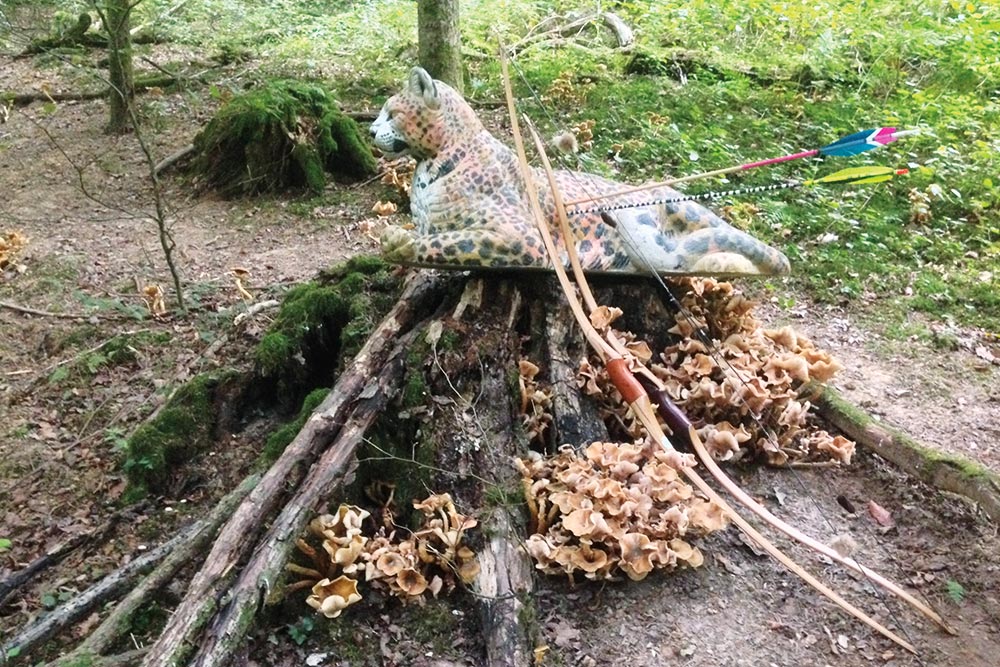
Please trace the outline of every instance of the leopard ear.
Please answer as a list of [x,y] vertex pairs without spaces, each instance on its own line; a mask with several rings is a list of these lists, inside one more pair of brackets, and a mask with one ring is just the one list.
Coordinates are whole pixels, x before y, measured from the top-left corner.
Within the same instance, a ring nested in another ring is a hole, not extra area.
[[440,104],[440,100],[437,87],[434,81],[427,71],[420,67],[413,67],[410,73],[408,85],[410,91],[418,95],[422,96],[428,108],[435,109],[439,108]]

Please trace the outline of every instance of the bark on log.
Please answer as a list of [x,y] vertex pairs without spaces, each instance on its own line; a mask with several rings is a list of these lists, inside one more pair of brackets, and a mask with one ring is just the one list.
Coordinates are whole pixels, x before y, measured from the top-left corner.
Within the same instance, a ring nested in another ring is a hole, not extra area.
[[203,550],[225,520],[242,500],[260,480],[260,474],[253,474],[248,477],[234,490],[222,498],[206,519],[201,522],[201,528],[194,532],[187,541],[181,544],[168,556],[135,588],[115,606],[111,613],[86,639],[69,654],[51,663],[50,667],[69,667],[73,665],[90,664],[117,641],[128,627],[128,621],[139,608],[148,601],[148,597],[170,582],[181,568]]
[[486,665],[490,667],[527,667],[534,664],[530,630],[525,623],[525,606],[534,603],[528,598],[533,588],[531,561],[515,540],[518,532],[506,512],[496,512],[489,520],[490,530],[494,532],[486,547],[478,556],[481,570],[474,583],[477,592],[480,596],[483,624],[486,635]]
[[[481,506],[492,490],[521,488],[511,461],[514,456],[523,455],[523,436],[519,438],[519,419],[507,377],[517,366],[521,334],[516,328],[526,302],[515,282],[471,279],[449,323],[457,338],[451,352],[434,350],[434,367],[441,375],[436,384],[454,400],[451,409],[437,413],[430,440],[441,443],[437,465],[446,470],[474,472],[477,483],[468,487],[452,476],[446,481],[461,508]],[[526,623],[536,615],[524,606],[531,605],[532,566],[526,553],[520,547],[524,539],[519,528],[525,522],[515,517],[518,507],[498,506],[480,516],[480,526],[489,539],[478,554],[480,572],[471,585],[477,594],[486,656],[481,664],[491,667],[526,667],[533,664],[532,632]],[[544,315],[536,326],[529,326],[534,331],[544,331]]]
[[399,339],[390,357],[363,390],[334,441],[314,466],[293,497],[285,506],[229,591],[227,605],[217,616],[202,645],[190,664],[200,667],[212,667],[229,664],[232,653],[244,644],[245,636],[263,604],[281,601],[276,589],[295,544],[295,539],[303,533],[308,522],[318,513],[327,499],[351,472],[354,454],[366,431],[391,398],[398,392],[404,366],[404,359],[416,332],[412,331]]
[[33,624],[25,628],[6,643],[0,647],[0,655],[5,656],[13,652],[21,656],[28,657],[33,649],[53,636],[68,625],[80,619],[98,604],[114,596],[138,577],[152,569],[156,563],[164,558],[176,547],[187,540],[200,529],[204,522],[200,521],[190,525],[167,542],[153,550],[137,558],[104,578],[93,586]]
[[114,512],[103,524],[93,530],[75,536],[63,544],[56,547],[39,557],[23,568],[11,574],[0,582],[0,605],[2,605],[9,595],[28,582],[40,571],[57,563],[78,548],[89,542],[96,540],[102,540],[121,517],[131,515],[145,507],[147,503],[144,501]]
[[192,581],[187,594],[174,613],[163,632],[142,663],[144,667],[164,667],[184,664],[184,654],[193,647],[196,635],[215,613],[229,573],[245,557],[255,543],[254,536],[285,494],[288,480],[297,466],[309,466],[339,430],[352,404],[366,386],[370,377],[383,365],[393,349],[396,339],[407,330],[440,291],[437,277],[424,272],[412,274],[398,302],[369,338],[362,349],[341,375],[334,388],[308,421],[305,427],[288,446],[223,528],[204,564]]
[[964,496],[976,502],[995,522],[1000,522],[1000,478],[981,465],[963,457],[944,453],[937,449],[922,444],[896,429],[877,422],[861,409],[851,404],[832,388],[820,386],[810,386],[804,391],[816,405],[821,415],[834,426],[861,445],[877,454],[918,479],[936,488]]
[[575,324],[567,304],[553,300],[554,306],[550,307],[544,315],[549,366],[548,373],[554,392],[552,413],[554,421],[554,445],[569,444],[578,447],[583,447],[591,442],[608,440],[607,428],[591,405],[587,405],[591,399],[582,395],[577,386],[576,378],[580,360],[586,357],[587,350],[584,338]]

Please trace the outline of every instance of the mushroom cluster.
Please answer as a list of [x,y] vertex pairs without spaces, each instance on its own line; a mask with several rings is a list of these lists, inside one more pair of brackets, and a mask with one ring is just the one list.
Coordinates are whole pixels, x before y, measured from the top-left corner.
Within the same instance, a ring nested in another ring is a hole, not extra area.
[[521,475],[532,520],[532,530],[525,547],[540,570],[552,574],[564,574],[572,578],[579,571],[588,579],[610,579],[620,572],[634,580],[640,580],[654,569],[673,568],[683,563],[695,568],[703,563],[703,554],[686,540],[726,527],[726,517],[720,507],[696,495],[692,487],[683,481],[675,467],[676,460],[654,443],[593,442],[580,454],[567,445],[551,458],[536,454],[514,461]]
[[519,364],[519,373],[518,378],[521,402],[520,407],[520,412],[524,429],[530,441],[544,442],[544,435],[552,422],[552,395],[551,390],[543,388],[536,378],[540,370],[538,366],[526,359],[520,359]]
[[20,231],[15,230],[7,232],[0,232],[0,271],[6,269],[9,265],[14,263],[22,249],[28,244],[28,238]]
[[[789,326],[772,330],[763,328],[752,313],[753,303],[729,283],[707,278],[688,278],[681,283],[688,289],[681,302],[692,317],[680,317],[669,331],[679,338],[659,355],[660,362],[650,366],[663,382],[671,396],[698,427],[699,434],[716,460],[737,459],[748,453],[763,456],[770,465],[783,465],[791,461],[831,460],[849,464],[856,445],[844,436],[834,436],[811,423],[811,403],[799,397],[799,391],[809,382],[825,382],[843,367],[826,352],[816,348],[812,342]],[[641,430],[619,405],[618,394],[604,372],[586,362],[581,366],[578,382],[585,392],[605,401],[607,411],[613,412],[633,437],[641,437]],[[761,431],[764,424],[776,437]]]
[[405,600],[420,599],[426,591],[436,597],[443,587],[454,588],[457,579],[466,584],[471,583],[480,570],[475,554],[464,542],[465,532],[477,525],[477,520],[458,512],[450,495],[446,493],[433,495],[422,501],[414,503],[414,508],[420,510],[424,516],[421,527],[406,538],[396,541],[394,532],[386,534],[385,527],[373,539],[366,554],[365,578],[375,586]]
[[307,578],[290,586],[289,591],[309,587],[312,591],[305,602],[328,618],[336,618],[348,606],[362,599],[357,587],[362,578],[376,588],[407,601],[423,601],[425,593],[437,596],[443,588],[450,590],[456,586],[456,579],[468,584],[479,572],[475,554],[464,542],[465,532],[477,525],[477,521],[458,512],[449,494],[436,494],[413,504],[423,515],[422,525],[414,532],[382,527],[370,537],[364,534],[365,521],[370,513],[355,506],[341,505],[336,513],[318,516],[309,524],[309,534],[321,540],[321,549],[316,549],[305,539],[296,540],[298,548],[313,561],[314,568],[289,563],[288,570]]
[[382,157],[379,161],[379,168],[382,174],[381,183],[388,185],[396,189],[399,193],[408,197],[410,192],[413,177],[417,162],[412,158],[408,157],[396,158],[398,159],[388,160]]

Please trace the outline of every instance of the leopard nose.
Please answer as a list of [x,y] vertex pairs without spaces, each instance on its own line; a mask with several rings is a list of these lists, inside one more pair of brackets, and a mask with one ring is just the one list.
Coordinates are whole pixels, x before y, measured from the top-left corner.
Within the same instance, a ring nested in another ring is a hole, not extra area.
[[374,127],[370,125],[369,129],[369,133],[372,138],[375,138],[377,133]]

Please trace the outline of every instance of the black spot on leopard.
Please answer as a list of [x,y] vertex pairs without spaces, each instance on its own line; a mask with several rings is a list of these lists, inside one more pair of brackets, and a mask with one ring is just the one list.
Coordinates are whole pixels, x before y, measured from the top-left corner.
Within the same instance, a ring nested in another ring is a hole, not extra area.
[[676,241],[671,238],[665,236],[661,234],[655,235],[655,240],[656,244],[662,248],[667,251],[674,251],[676,247]]
[[455,244],[459,251],[465,254],[471,254],[475,249],[475,242],[471,239],[462,239]]
[[578,252],[581,254],[585,254],[591,252],[593,245],[590,240],[585,239],[579,243],[578,248]]
[[689,223],[693,223],[701,221],[703,217],[703,213],[704,209],[690,203],[685,203],[683,209],[685,218]]
[[683,244],[685,253],[692,254],[704,254],[709,251],[711,239],[708,236],[692,237]]
[[637,222],[640,224],[652,227],[657,227],[655,220],[648,212],[641,212],[637,217]]

